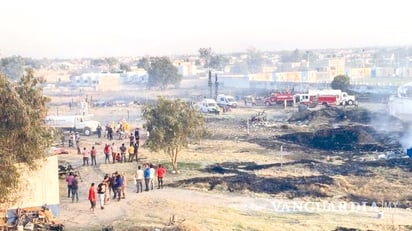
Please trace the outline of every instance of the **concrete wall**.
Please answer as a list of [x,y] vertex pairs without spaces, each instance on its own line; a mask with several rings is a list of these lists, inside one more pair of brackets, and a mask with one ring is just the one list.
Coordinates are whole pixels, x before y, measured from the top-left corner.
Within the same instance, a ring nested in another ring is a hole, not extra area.
[[46,205],[50,208],[54,216],[58,217],[59,211],[59,203],[60,199],[59,194],[58,163],[58,160],[56,155],[45,158],[47,159],[40,164],[41,167],[36,171],[32,172],[23,169],[22,177],[23,176],[22,180],[23,188],[20,192],[21,197],[16,203],[12,205],[8,208],[12,215],[15,208],[40,207]]

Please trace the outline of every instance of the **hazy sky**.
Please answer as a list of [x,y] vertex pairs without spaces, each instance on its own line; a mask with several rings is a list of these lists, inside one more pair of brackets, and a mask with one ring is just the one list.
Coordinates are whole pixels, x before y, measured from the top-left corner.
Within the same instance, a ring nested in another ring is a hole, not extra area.
[[0,56],[18,55],[35,57],[62,58],[116,56],[161,55],[197,53],[199,47],[211,47],[217,53],[237,51],[246,51],[250,46],[262,50],[269,50],[329,48],[379,46],[407,46],[412,44],[412,29],[410,25],[412,18],[411,8],[412,2],[407,0],[381,0],[377,1],[349,0],[239,0],[235,1],[225,0],[115,0],[4,0],[0,5]]

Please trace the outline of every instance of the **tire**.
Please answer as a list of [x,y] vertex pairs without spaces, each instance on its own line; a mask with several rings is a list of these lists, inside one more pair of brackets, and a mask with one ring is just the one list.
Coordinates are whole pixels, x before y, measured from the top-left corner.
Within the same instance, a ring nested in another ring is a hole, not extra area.
[[270,105],[271,107],[271,103],[269,102],[265,102],[265,105],[269,107]]
[[351,100],[350,99],[347,103],[347,105],[353,105],[353,101]]
[[92,134],[91,129],[89,128],[84,128],[84,133],[83,131],[84,135],[89,136]]

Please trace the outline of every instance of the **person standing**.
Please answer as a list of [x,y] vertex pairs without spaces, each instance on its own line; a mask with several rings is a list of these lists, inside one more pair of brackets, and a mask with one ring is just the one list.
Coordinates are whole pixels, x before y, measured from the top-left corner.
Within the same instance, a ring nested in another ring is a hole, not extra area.
[[157,170],[156,168],[156,173],[158,181],[158,189],[163,188],[163,179],[166,173],[166,169],[160,164],[159,163]]
[[67,187],[68,191],[68,198],[70,198],[72,189],[72,183],[74,176],[73,177],[73,172],[70,172],[68,176],[66,178]]
[[[136,160],[137,163],[138,161],[138,155],[139,143],[136,142],[134,145],[134,153],[133,158],[137,159]],[[133,159],[130,161],[133,162]]]
[[126,198],[126,193],[127,181],[125,172],[122,172],[121,175],[122,180],[121,191],[121,198],[124,199]]
[[155,172],[154,165],[152,164],[150,164],[150,189],[153,190],[154,188],[154,182]]
[[87,163],[87,166],[89,166],[89,157],[90,153],[86,150],[86,148],[85,146],[82,152],[83,158],[83,165],[84,167]]
[[108,138],[109,140],[113,140],[113,128],[110,126],[107,127],[107,132]]
[[91,160],[91,165],[93,165],[93,163],[96,167],[96,150],[94,146],[92,146],[92,148],[90,152]]
[[107,144],[106,143],[104,148],[105,160],[105,164],[109,163],[110,165],[110,146]]
[[150,175],[150,169],[149,164],[145,164],[144,174],[145,186],[145,191],[149,191]]
[[120,201],[122,192],[123,179],[121,175],[122,174],[117,174],[115,184],[115,186],[113,190],[115,194],[114,200],[115,199],[116,199],[117,196],[117,200]]
[[143,170],[142,170],[140,165],[139,165],[135,175],[136,185],[136,193],[141,193],[143,189],[141,188],[143,188],[142,183],[144,178],[144,174]]
[[143,167],[139,165],[138,167],[137,165],[137,168],[136,173],[134,177],[136,181],[136,193],[142,192],[143,190],[143,178],[144,174],[142,168]]
[[102,128],[100,124],[99,123],[96,129],[96,131],[98,138],[101,138],[102,130]]
[[126,152],[127,148],[126,148],[124,143],[123,143],[120,148],[121,156],[121,160],[122,164],[124,162],[126,162]]
[[112,158],[112,163],[114,164],[116,162],[117,152],[117,147],[114,142],[113,142],[111,146]]
[[104,209],[105,201],[105,195],[106,185],[104,181],[104,179],[97,187],[97,192],[99,200],[100,208],[103,209]]
[[132,162],[134,157],[134,152],[135,154],[134,150],[134,146],[132,145],[130,145],[128,149],[128,156],[129,154],[128,162]]
[[74,201],[76,197],[76,202],[79,202],[78,189],[79,180],[77,174],[75,174],[73,179],[72,182],[72,186],[71,184],[72,190],[72,204]]
[[94,213],[94,211],[96,204],[96,193],[94,187],[95,183],[91,183],[91,185],[89,189],[88,198],[90,202],[91,206],[90,209],[91,213]]
[[78,149],[79,151],[80,147],[80,135],[77,131],[75,134],[75,142]]
[[130,146],[134,145],[135,141],[135,137],[132,132],[131,134],[130,132],[129,141],[129,146]]
[[103,180],[104,188],[105,191],[104,196],[104,205],[107,205],[109,203],[110,199],[110,176],[107,174],[106,174]]

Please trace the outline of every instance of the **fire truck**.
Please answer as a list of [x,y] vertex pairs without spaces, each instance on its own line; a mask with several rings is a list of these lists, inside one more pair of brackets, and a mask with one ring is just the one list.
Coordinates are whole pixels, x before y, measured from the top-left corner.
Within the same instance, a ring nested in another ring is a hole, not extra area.
[[269,97],[265,98],[264,101],[265,105],[268,106],[279,104],[284,104],[286,100],[287,105],[293,105],[295,97],[295,95],[291,93],[272,93]]
[[304,104],[310,107],[315,107],[318,105],[323,105],[328,106],[337,105],[339,101],[339,99],[337,95],[319,95],[301,94],[297,94],[295,95],[296,99],[296,102]]
[[357,103],[355,96],[351,95],[350,95],[346,92],[340,91],[342,90],[329,89],[326,89],[322,90],[309,90],[308,93],[310,95],[322,97],[320,96],[333,96],[333,95],[337,97],[336,105],[356,105]]

